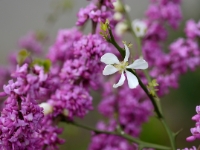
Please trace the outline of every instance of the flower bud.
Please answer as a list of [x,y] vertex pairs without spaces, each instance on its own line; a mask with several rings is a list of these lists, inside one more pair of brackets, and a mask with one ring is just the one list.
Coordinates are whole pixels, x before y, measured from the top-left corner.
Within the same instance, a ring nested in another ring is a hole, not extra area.
[[116,26],[115,31],[118,36],[120,36],[128,30],[128,25],[127,24],[123,22],[119,22]]
[[69,115],[69,111],[66,109],[64,109],[62,113],[63,115],[67,117]]
[[113,3],[115,10],[116,11],[121,12],[125,11],[123,9],[123,7],[119,0],[117,0]]
[[53,112],[53,108],[49,103],[43,102],[45,103],[41,103],[39,106],[43,108],[43,112],[45,116],[46,115],[49,114]]
[[123,18],[123,15],[119,12],[115,12],[114,17],[113,15],[114,20],[119,21]]

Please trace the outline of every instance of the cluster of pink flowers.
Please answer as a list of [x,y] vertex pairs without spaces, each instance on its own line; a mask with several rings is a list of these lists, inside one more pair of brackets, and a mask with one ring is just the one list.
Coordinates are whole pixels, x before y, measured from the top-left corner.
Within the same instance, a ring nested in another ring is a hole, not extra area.
[[[62,143],[63,141],[57,136],[59,132],[53,127],[53,123],[44,126],[43,119],[47,118],[43,115],[43,110],[38,104],[44,97],[48,97],[49,93],[47,92],[53,90],[48,88],[49,86],[45,87],[45,83],[48,78],[47,74],[44,71],[42,67],[36,65],[32,68],[26,63],[20,67],[18,66],[16,70],[12,75],[13,79],[9,81],[7,85],[4,85],[4,94],[1,95],[7,97],[4,103],[3,109],[1,113],[0,122],[0,129],[1,133],[0,135],[1,143],[0,145],[1,149],[27,149],[28,146],[31,149],[43,149],[44,146],[51,147],[55,147],[55,145],[60,143],[51,143],[52,140],[49,135],[48,135],[49,139],[43,139],[42,134],[47,133],[45,134],[51,134],[52,131],[55,135],[54,139]],[[46,141],[51,141],[47,144]],[[47,131],[50,130],[51,132]]]
[[189,141],[193,141],[197,139],[200,139],[200,106],[196,106],[196,110],[197,114],[192,117],[192,120],[196,121],[196,125],[193,129],[192,127],[191,130],[192,136],[189,137],[185,140]]
[[200,61],[199,56],[200,51],[198,42],[195,40],[198,36],[198,22],[197,25],[194,21],[190,20],[186,23],[185,29],[187,38],[180,38],[171,43],[169,47],[169,51],[164,51],[163,44],[168,37],[167,33],[166,24],[168,24],[172,27],[176,29],[180,23],[181,19],[180,1],[166,1],[163,0],[159,1],[153,1],[149,7],[146,13],[147,18],[146,19],[147,26],[147,31],[146,35],[143,40],[143,45],[142,43],[144,57],[148,62],[151,68],[150,75],[157,80],[160,89],[157,94],[162,95],[168,93],[168,89],[172,87],[177,89],[178,85],[178,80],[181,74],[186,73],[189,69],[194,70],[200,65]]
[[111,14],[112,16],[112,11],[108,11],[108,9],[112,9],[114,8],[113,3],[114,2],[116,1],[114,0],[93,0],[89,5],[84,8],[81,8],[78,13],[77,15],[78,19],[76,23],[76,25],[81,26],[85,24],[89,19],[93,21],[94,22],[100,23],[101,22],[105,22],[106,20],[106,19],[110,18]]

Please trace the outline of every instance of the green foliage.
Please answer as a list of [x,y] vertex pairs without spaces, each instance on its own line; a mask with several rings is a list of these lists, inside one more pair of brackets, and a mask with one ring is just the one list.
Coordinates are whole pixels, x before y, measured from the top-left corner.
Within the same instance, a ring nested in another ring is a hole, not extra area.
[[156,91],[157,91],[159,90],[155,88],[159,85],[156,80],[157,79],[153,79],[152,81],[148,83],[147,87],[149,91],[150,94],[155,97],[156,95]]
[[51,65],[51,61],[48,59],[43,59],[45,60],[40,59],[36,59],[32,62],[32,66],[36,65],[36,64],[43,67],[45,72],[47,72],[45,73],[49,72]]
[[18,54],[17,59],[17,61],[19,65],[22,65],[26,59],[30,56],[30,54],[26,49],[22,49]]
[[108,32],[109,26],[109,22],[107,19],[105,23],[101,22],[100,25],[101,30],[100,34],[107,40],[108,40]]

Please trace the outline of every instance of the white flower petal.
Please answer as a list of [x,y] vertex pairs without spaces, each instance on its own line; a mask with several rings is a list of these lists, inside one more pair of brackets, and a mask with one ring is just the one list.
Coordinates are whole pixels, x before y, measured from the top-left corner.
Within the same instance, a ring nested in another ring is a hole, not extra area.
[[111,65],[106,65],[103,71],[103,75],[109,75],[113,74],[118,71],[118,69]]
[[127,62],[129,58],[130,54],[130,52],[128,46],[125,44],[124,43],[125,49],[125,55],[124,62]]
[[102,62],[108,65],[115,64],[119,64],[120,63],[118,59],[114,54],[111,53],[108,53],[104,54],[101,58],[101,62]]
[[117,84],[115,84],[114,83],[113,88],[116,88],[124,84],[125,78],[125,76],[123,72],[122,73],[120,79]]
[[128,71],[125,71],[126,73],[127,78],[128,82],[129,89],[130,87],[132,89],[137,87],[139,83],[137,77],[135,75]]
[[139,37],[144,37],[147,29],[147,26],[145,22],[141,20],[140,20],[137,19],[133,21],[132,24],[133,29],[136,36]]
[[137,69],[147,69],[148,67],[148,63],[143,59],[138,59],[133,62],[133,63],[126,67],[126,68]]

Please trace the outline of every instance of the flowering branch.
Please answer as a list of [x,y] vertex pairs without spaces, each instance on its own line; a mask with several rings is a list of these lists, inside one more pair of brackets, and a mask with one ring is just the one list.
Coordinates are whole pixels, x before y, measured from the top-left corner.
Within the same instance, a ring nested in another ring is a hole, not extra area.
[[[174,150],[176,149],[175,142],[175,134],[171,131],[166,122],[164,119],[164,117],[161,110],[161,106],[159,102],[161,101],[159,99],[156,95],[156,97],[151,94],[147,88],[140,79],[137,75],[132,69],[128,69],[128,71],[129,71],[137,77],[139,84],[145,92],[150,99],[154,107],[154,109],[159,119],[162,123],[169,137],[172,149]],[[112,32],[110,28],[108,28],[109,33],[110,35],[110,39],[108,39],[109,42],[113,44],[120,53],[122,56],[123,57],[124,57],[123,52],[125,51],[123,50],[122,52],[122,48],[118,45],[113,36]],[[150,77],[149,78],[150,80]]]
[[[138,80],[140,85],[150,99],[154,107],[156,113],[159,119],[162,123],[169,137],[172,148],[174,150],[176,149],[175,144],[175,139],[176,135],[171,131],[166,122],[162,113],[162,109],[161,107],[160,100],[156,94],[156,97],[151,94],[146,87],[142,82],[139,77],[138,77],[136,73],[134,73],[131,69],[130,72],[131,72],[136,76]],[[134,32],[131,24],[131,20],[129,15],[125,8],[125,7],[122,1],[120,0],[119,0],[121,4],[125,16],[127,21],[127,24],[132,35],[136,40],[139,52],[140,52],[140,55],[142,55],[141,40],[140,38],[136,36]],[[144,71],[144,73],[150,83],[151,80],[151,76],[150,78],[149,74],[147,70]]]
[[119,132],[113,131],[114,132],[100,130],[84,125],[78,123],[73,121],[74,122],[69,122],[65,120],[66,121],[62,120],[65,122],[78,127],[91,131],[95,132],[97,134],[105,134],[114,135],[122,137],[131,142],[133,142],[139,144],[140,147],[144,148],[147,147],[145,148],[149,147],[158,149],[169,150],[170,148],[165,146],[154,144],[142,141],[127,134],[126,134],[122,131],[123,132]]

